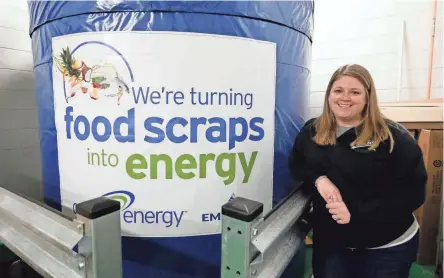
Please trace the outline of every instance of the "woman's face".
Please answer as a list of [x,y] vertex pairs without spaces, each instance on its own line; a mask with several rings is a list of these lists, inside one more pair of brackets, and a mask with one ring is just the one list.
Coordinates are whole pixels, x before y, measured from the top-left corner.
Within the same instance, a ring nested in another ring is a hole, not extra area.
[[366,95],[364,86],[358,79],[348,76],[342,76],[335,81],[331,89],[328,99],[329,105],[338,123],[342,125],[358,125],[362,118],[364,108],[366,104]]

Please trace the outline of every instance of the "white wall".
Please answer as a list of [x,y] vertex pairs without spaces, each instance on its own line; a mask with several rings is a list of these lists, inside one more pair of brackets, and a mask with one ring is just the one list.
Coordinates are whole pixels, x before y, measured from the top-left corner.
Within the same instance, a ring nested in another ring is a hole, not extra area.
[[33,76],[33,63],[31,49],[31,42],[28,32],[28,26],[29,20],[26,0],[0,0],[0,186],[21,192],[31,197],[41,199],[41,173],[39,143],[37,127],[37,116],[34,91]]
[[[397,95],[401,41],[401,23],[405,20],[405,31],[402,88],[399,100],[417,100],[424,99],[426,95],[432,16],[432,0],[317,0],[315,7],[315,16],[311,91],[310,100],[310,116],[314,117],[321,113],[326,88],[331,74],[340,66],[347,63],[358,63],[368,68],[373,76],[377,87],[378,98],[380,102],[397,101]],[[435,47],[431,98],[442,98],[443,86],[443,7],[444,1],[438,0]]]

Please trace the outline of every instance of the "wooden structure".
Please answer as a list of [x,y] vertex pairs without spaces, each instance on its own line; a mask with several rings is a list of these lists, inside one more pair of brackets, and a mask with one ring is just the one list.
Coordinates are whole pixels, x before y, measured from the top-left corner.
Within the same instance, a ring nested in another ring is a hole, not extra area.
[[402,102],[394,102],[380,103],[381,111],[386,117],[402,124],[408,129],[443,129],[443,99],[429,99],[431,100],[426,100]]

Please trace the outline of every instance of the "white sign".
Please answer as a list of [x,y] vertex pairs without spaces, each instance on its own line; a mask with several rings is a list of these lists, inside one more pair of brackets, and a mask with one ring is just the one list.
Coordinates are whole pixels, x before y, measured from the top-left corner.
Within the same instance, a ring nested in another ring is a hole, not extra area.
[[147,237],[188,236],[220,233],[220,207],[236,195],[263,202],[265,212],[271,209],[273,172],[276,59],[276,49],[273,43],[235,37],[173,32],[92,32],[53,38],[53,79],[55,118],[57,133],[62,205],[75,209],[76,203],[103,195],[121,201],[122,228],[124,235]]

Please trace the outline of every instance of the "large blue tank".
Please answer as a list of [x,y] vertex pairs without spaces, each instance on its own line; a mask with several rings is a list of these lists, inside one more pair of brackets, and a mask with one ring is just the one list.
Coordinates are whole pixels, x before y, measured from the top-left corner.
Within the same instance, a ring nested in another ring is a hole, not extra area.
[[[200,33],[242,37],[272,42],[276,43],[277,50],[275,112],[275,131],[274,154],[274,162],[273,200],[275,204],[284,198],[294,187],[287,169],[287,158],[295,137],[308,116],[308,106],[314,3],[310,1],[291,1],[287,2],[275,1],[196,1],[145,1],[101,0],[97,1],[29,1],[30,24],[34,61],[34,69],[42,161],[42,167],[45,203],[61,210],[61,199],[58,160],[57,134],[54,117],[54,101],[52,67],[52,39],[59,36],[78,33],[102,31],[170,31]],[[123,237],[124,278],[151,277],[167,277],[171,278],[192,277],[219,277],[220,269],[220,235],[208,235],[204,236],[149,238]]]

